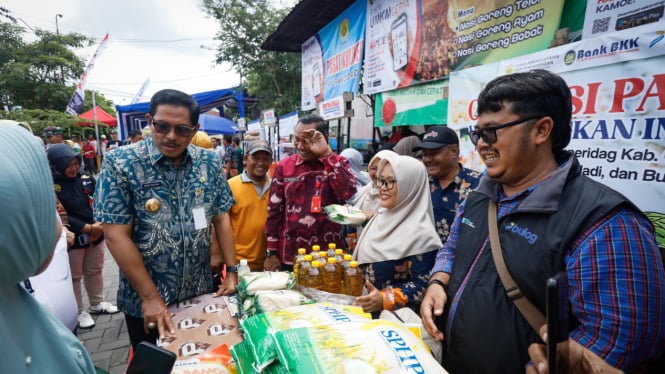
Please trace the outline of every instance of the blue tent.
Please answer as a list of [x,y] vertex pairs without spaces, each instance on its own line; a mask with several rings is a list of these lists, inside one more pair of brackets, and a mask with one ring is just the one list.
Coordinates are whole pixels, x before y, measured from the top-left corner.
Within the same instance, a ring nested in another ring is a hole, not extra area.
[[230,120],[226,118],[213,115],[202,114],[199,118],[200,130],[205,132],[210,135],[216,135],[220,134],[227,135],[232,135],[238,132],[238,128],[237,124]]
[[[116,109],[118,122],[118,128],[120,132],[120,139],[125,139],[130,130],[135,129],[141,129],[146,125],[145,114],[149,112],[149,102],[126,105],[116,105]],[[240,103],[244,101],[244,94],[242,88],[236,89],[224,89],[199,93],[192,95],[200,106],[202,113],[214,108],[222,106],[227,100],[234,99]],[[239,108],[241,116],[244,116],[244,107],[242,106]]]

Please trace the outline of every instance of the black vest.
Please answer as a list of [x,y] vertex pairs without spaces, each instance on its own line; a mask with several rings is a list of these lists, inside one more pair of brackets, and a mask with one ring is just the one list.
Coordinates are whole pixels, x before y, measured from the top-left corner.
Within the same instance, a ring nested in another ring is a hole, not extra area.
[[[460,225],[455,258],[449,286],[445,317],[447,321],[453,299],[457,300],[451,327],[446,337],[447,347],[443,364],[450,373],[513,373],[524,372],[524,365],[529,361],[528,346],[540,339],[507,296],[491,255],[487,218],[489,195],[497,196],[498,186],[486,177],[485,190],[482,186],[468,196]],[[600,219],[619,206],[624,204],[639,212],[627,199],[617,192],[582,175],[580,163],[573,156],[567,165],[557,171],[537,188],[512,212],[498,221],[498,229],[506,265],[522,292],[545,315],[545,286],[547,278],[565,269],[564,254],[582,234]],[[473,271],[467,275],[474,261]],[[571,331],[576,324],[571,320]]]

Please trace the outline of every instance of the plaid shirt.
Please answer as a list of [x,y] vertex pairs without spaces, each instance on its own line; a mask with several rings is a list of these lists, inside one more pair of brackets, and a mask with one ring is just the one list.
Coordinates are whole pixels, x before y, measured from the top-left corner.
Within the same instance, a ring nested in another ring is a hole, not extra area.
[[[610,213],[586,231],[565,254],[566,270],[568,274],[570,306],[575,317],[581,325],[570,333],[570,337],[606,360],[609,364],[627,371],[646,358],[656,357],[665,347],[665,273],[653,230],[647,219],[622,207]],[[438,254],[432,273],[439,272],[451,273],[457,245],[458,235],[465,204],[463,202],[455,217],[448,240]],[[500,194],[498,203],[499,219],[514,211],[520,204],[538,185],[511,197]],[[455,316],[456,302],[455,295],[449,295],[453,298],[445,328],[449,329]],[[491,251],[489,240],[485,240],[480,252]]]
[[[311,162],[304,162],[297,153],[279,162],[276,168],[271,182],[268,218],[266,224],[267,250],[276,251],[281,263],[291,264],[298,248],[303,247],[310,251],[313,244],[319,244],[324,249],[329,242],[335,242],[338,248],[346,248],[341,225],[328,220],[323,207],[332,204],[342,204],[356,193],[355,179],[345,158],[334,153]],[[311,213],[312,197],[318,193],[321,197],[320,213]],[[320,185],[317,193],[316,184],[318,181]]]

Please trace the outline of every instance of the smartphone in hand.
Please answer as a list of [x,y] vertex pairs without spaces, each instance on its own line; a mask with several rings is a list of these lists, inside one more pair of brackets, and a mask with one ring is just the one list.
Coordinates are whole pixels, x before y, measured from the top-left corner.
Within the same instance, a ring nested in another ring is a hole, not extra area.
[[568,338],[569,325],[568,321],[569,311],[568,288],[567,276],[566,272],[560,272],[546,281],[546,317],[548,329],[547,336],[547,347],[548,373],[555,374],[559,372],[559,362],[557,352],[557,344],[566,341]]
[[177,358],[176,354],[172,352],[148,342],[141,342],[137,347],[131,362],[127,369],[126,374],[170,374]]

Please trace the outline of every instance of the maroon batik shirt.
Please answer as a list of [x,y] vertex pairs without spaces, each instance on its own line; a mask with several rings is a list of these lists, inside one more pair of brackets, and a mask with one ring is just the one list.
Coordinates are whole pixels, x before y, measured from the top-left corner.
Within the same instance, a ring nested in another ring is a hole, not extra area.
[[[324,251],[328,243],[335,242],[338,248],[346,248],[341,226],[328,220],[322,207],[332,204],[343,204],[356,193],[355,179],[345,158],[333,153],[313,161],[304,162],[298,153],[279,162],[275,169],[270,189],[270,196],[266,226],[267,247],[268,251],[276,251],[280,261],[285,264],[293,264],[293,260],[298,248],[302,247],[307,249],[308,254],[314,245],[318,243]],[[321,200],[321,213],[311,213],[312,197],[318,193]]]

